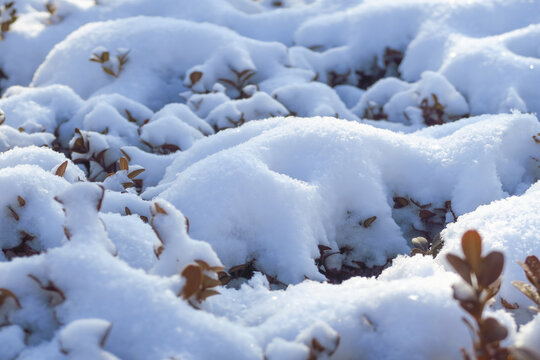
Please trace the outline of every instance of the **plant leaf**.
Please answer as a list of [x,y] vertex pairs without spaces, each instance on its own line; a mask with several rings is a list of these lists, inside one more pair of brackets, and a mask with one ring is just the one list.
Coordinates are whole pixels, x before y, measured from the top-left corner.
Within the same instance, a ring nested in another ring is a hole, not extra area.
[[189,77],[190,77],[191,85],[195,85],[201,79],[203,75],[203,73],[199,71],[195,71],[191,73]]
[[504,340],[508,335],[508,330],[502,325],[494,318],[491,317],[486,319],[482,320],[481,325],[481,335],[485,343],[489,343],[498,342]]
[[212,289],[207,289],[202,291],[198,294],[197,299],[202,302],[203,301],[207,299],[208,297],[221,294],[217,291]]
[[378,218],[376,216],[372,216],[365,220],[363,225],[366,229],[367,228]]
[[181,275],[186,279],[186,283],[184,287],[181,292],[184,299],[188,299],[200,290],[203,280],[203,274],[202,270],[199,266],[195,265],[189,265],[182,271]]
[[128,170],[129,168],[128,162],[126,158],[122,157],[120,157],[119,163],[120,167],[120,170]]
[[0,289],[0,308],[4,305],[5,301],[9,298],[13,299],[17,306],[17,307],[21,309],[22,307],[19,300],[15,294],[11,291],[9,289],[1,288]]
[[446,258],[447,260],[454,269],[469,285],[472,285],[471,276],[471,268],[470,264],[463,259],[455,255],[451,254],[447,254]]
[[475,230],[467,230],[462,237],[462,246],[463,252],[467,261],[471,266],[472,270],[476,273],[478,273],[479,268],[481,260],[482,244],[482,240],[480,234]]
[[540,295],[533,286],[524,282],[518,281],[511,281],[512,285],[515,287],[536,304],[540,306]]
[[68,161],[66,160],[58,167],[55,173],[55,175],[62,177],[65,173],[66,169],[67,169]]
[[480,263],[477,275],[478,284],[486,288],[488,287],[500,277],[502,273],[504,265],[504,256],[501,252],[493,251],[488,254],[487,256],[483,257]]
[[127,175],[129,177],[127,178],[133,179],[139,175],[146,170],[144,169],[137,169],[139,170],[135,170]]

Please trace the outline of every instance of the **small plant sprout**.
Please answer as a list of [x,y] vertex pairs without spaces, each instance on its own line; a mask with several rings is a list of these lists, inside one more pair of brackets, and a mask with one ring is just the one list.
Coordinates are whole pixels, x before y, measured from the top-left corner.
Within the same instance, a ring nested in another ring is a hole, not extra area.
[[232,80],[227,78],[219,78],[218,81],[224,84],[229,86],[233,89],[237,91],[238,95],[238,98],[245,98],[250,97],[249,94],[244,93],[244,88],[249,84],[249,80],[256,74],[256,71],[251,69],[246,69],[241,71],[237,71],[233,69],[230,70],[234,73],[234,77]]
[[508,336],[508,330],[493,317],[485,317],[483,313],[485,308],[499,292],[502,281],[501,276],[504,264],[504,256],[501,252],[493,251],[482,257],[482,238],[476,230],[468,230],[462,237],[462,249],[465,256],[464,258],[451,254],[446,255],[447,260],[464,282],[458,283],[453,286],[454,298],[459,301],[460,306],[472,317],[473,322],[464,316],[463,320],[471,332],[473,343],[473,350],[472,355],[462,348],[463,358],[467,360],[471,359],[482,360],[509,359],[538,359],[536,355],[528,349],[515,347],[503,347],[499,344]]
[[123,70],[125,65],[128,61],[128,55],[130,50],[122,48],[117,49],[116,56],[112,57],[109,51],[103,47],[99,47],[95,49],[90,61],[99,63],[102,67],[102,69],[106,74],[111,76],[117,78]]
[[513,285],[526,296],[535,303],[535,307],[532,306],[528,308],[540,315],[540,261],[535,255],[531,255],[526,258],[525,263],[518,262],[523,269],[526,277],[531,284],[528,284],[524,282],[518,281],[512,281],[512,285]]
[[5,2],[0,8],[0,40],[5,40],[5,34],[9,31],[12,24],[18,19],[17,12],[16,8],[14,7],[15,1],[11,1],[9,2]]
[[48,17],[47,22],[49,24],[55,24],[61,22],[64,18],[58,14],[58,7],[55,1],[48,1],[45,5],[45,9],[49,15],[49,19]]

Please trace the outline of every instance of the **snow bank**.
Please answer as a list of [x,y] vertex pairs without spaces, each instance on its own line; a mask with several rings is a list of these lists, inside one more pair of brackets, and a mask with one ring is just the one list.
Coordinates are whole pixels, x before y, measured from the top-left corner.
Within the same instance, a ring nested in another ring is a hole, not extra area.
[[[335,250],[351,247],[343,263],[361,262],[368,266],[383,265],[396,254],[408,252],[407,242],[417,230],[429,232],[443,228],[450,214],[444,203],[451,200],[455,215],[461,215],[479,206],[518,192],[532,183],[536,174],[531,156],[537,157],[540,149],[530,137],[540,129],[537,119],[530,115],[503,115],[468,119],[468,125],[458,128],[452,124],[407,135],[397,134],[363,125],[333,119],[279,119],[247,124],[235,132],[224,132],[200,141],[188,151],[178,154],[158,186],[145,192],[144,198],[159,196],[171,201],[190,218],[193,235],[210,243],[228,267],[255,261],[256,267],[288,284],[301,281],[304,277],[321,279],[313,260],[319,256],[317,245],[328,246]],[[411,202],[407,208],[396,210],[392,199],[396,196],[407,197]],[[366,226],[364,221],[376,215],[376,221]],[[413,205],[412,201],[423,204],[429,204],[426,208]],[[482,182],[472,181],[481,176]]]

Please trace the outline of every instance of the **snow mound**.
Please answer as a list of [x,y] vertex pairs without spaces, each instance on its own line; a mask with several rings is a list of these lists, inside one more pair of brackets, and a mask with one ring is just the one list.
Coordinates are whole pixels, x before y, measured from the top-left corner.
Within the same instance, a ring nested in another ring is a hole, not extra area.
[[[159,185],[146,191],[143,195],[147,199],[157,196],[166,199],[183,211],[190,220],[194,236],[210,243],[228,267],[254,261],[257,268],[287,283],[301,282],[303,278],[322,279],[314,261],[319,256],[318,245],[328,246],[343,255],[342,263],[352,265],[355,261],[369,266],[383,265],[396,254],[408,252],[407,241],[417,231],[432,232],[443,228],[450,214],[444,203],[450,201],[456,216],[529,187],[537,174],[531,157],[537,157],[540,149],[530,137],[540,129],[537,119],[530,115],[502,115],[473,118],[459,128],[452,124],[407,135],[393,133],[364,125],[327,118],[269,120],[247,124],[235,131],[221,133],[199,142],[189,150],[178,154]],[[407,208],[397,210],[392,200],[396,195],[426,206],[409,204]],[[481,176],[482,182],[470,181]],[[375,215],[376,221],[366,221]]]

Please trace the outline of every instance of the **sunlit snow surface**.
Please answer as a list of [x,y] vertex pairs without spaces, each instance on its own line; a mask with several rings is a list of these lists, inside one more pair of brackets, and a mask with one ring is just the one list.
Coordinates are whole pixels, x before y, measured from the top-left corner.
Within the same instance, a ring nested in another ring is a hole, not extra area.
[[[532,254],[540,256],[540,105],[540,2],[532,0],[280,0],[15,0],[16,18],[0,42],[0,230],[0,359],[309,359],[314,339],[326,350],[317,352],[319,359],[455,359],[472,346],[469,331],[462,319],[465,314],[453,298],[451,285],[460,280],[445,262],[445,253],[461,254],[461,235],[468,229],[476,228],[484,239],[484,251],[499,250],[506,256],[501,291],[487,312],[507,327],[509,334],[503,345],[516,344],[540,352],[540,316],[526,310],[532,303],[509,283],[513,280],[527,281],[517,262]],[[195,308],[178,294],[189,284],[182,271],[197,260],[250,274],[252,279],[237,278]],[[437,257],[410,255],[412,237],[440,235],[445,244]],[[362,269],[365,273],[340,282],[333,274],[345,274],[347,269]],[[501,298],[521,306],[518,310],[503,309]],[[0,5],[0,21],[10,20],[9,11]],[[396,206],[396,197],[408,200],[405,207]],[[320,264],[321,249],[331,254]]]

